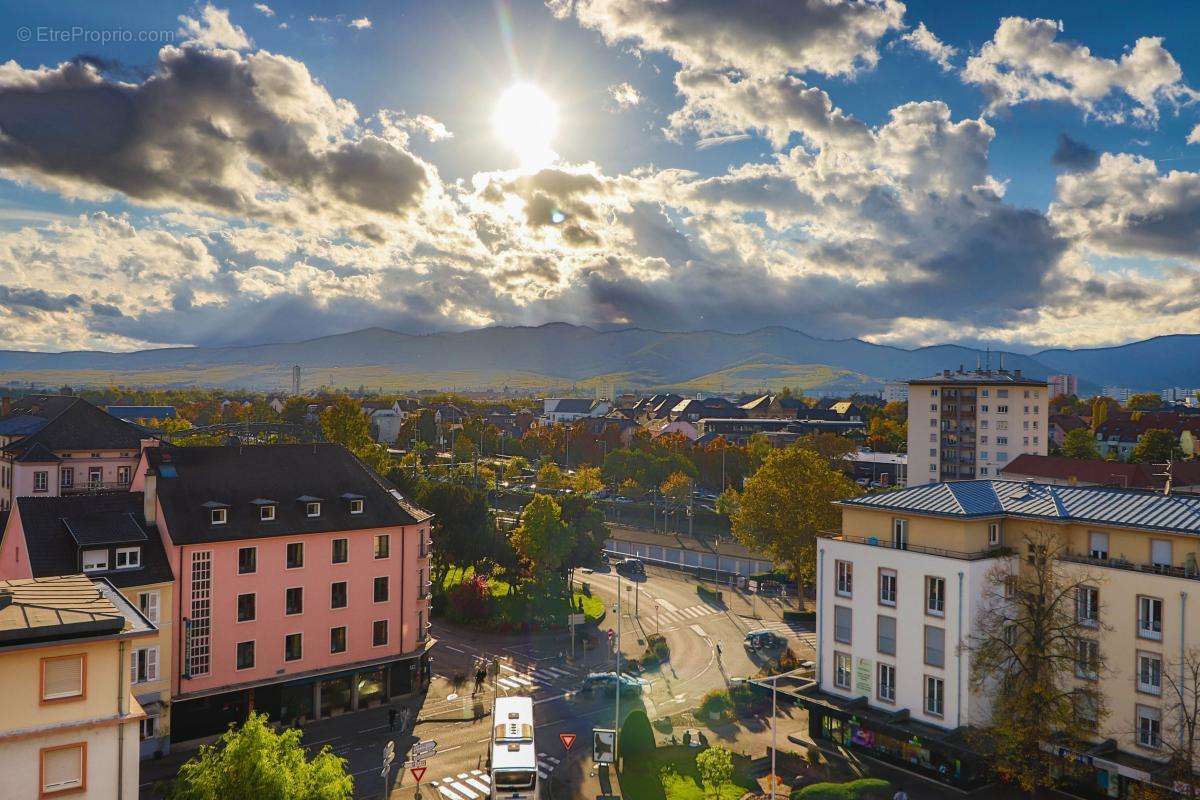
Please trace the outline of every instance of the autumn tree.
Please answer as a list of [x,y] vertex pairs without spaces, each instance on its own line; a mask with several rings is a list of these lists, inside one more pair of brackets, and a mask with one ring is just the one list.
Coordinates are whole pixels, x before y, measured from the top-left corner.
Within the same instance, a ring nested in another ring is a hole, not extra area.
[[[1193,798],[1200,797],[1200,777],[1196,772],[1197,761],[1200,757],[1200,648],[1191,647],[1171,663],[1161,666],[1160,680],[1162,689],[1164,714],[1159,746],[1167,757],[1169,773],[1178,796]],[[1132,735],[1137,736],[1139,731],[1133,730]]]
[[731,520],[734,536],[748,548],[762,552],[777,563],[786,565],[796,581],[801,607],[804,603],[804,586],[814,573],[815,548],[817,533],[840,528],[841,512],[832,502],[860,494],[858,486],[814,451],[794,447],[771,451],[757,472],[748,478],[737,509]]
[[565,566],[573,567],[597,562],[608,535],[608,530],[602,511],[582,494],[564,495],[560,501],[561,519],[568,532],[568,537],[573,543],[572,548],[566,557]]
[[558,465],[553,460],[546,459],[540,466],[536,475],[536,482],[539,489],[554,490],[561,488],[563,484],[563,478],[562,473]]
[[1098,681],[1076,677],[1097,678],[1105,671],[1105,656],[1099,644],[1103,627],[1100,609],[1095,605],[1097,578],[1063,566],[1064,545],[1054,532],[1037,529],[1025,536],[1015,570],[1008,560],[1000,561],[988,572],[984,599],[967,646],[972,660],[971,682],[973,690],[991,698],[991,717],[978,734],[979,743],[999,777],[1029,793],[1056,786],[1078,775],[1082,766],[1042,746],[1053,741],[1067,742],[1084,750],[1106,713],[1105,700]]
[[265,714],[251,712],[246,722],[225,732],[215,744],[202,745],[197,754],[181,766],[167,793],[168,800],[229,800],[233,798],[255,798],[259,800],[348,800],[353,796],[353,780],[347,772],[345,759],[334,755],[327,744],[311,758],[301,742],[302,732],[298,727],[276,732]]
[[1092,398],[1091,405],[1091,428],[1093,432],[1101,425],[1116,414],[1121,411],[1120,406],[1114,399],[1103,396],[1097,396]]
[[1165,462],[1182,458],[1183,454],[1178,437],[1167,429],[1148,429],[1139,438],[1130,455],[1130,461],[1137,463],[1144,463]]
[[659,487],[662,494],[665,498],[681,503],[687,501],[691,496],[693,482],[689,476],[681,472],[675,472],[668,476]]
[[576,494],[585,495],[600,491],[604,486],[599,467],[585,465],[578,468],[571,480],[571,487]]
[[280,415],[283,421],[296,425],[302,425],[306,422],[308,410],[311,400],[307,397],[295,395],[290,397],[285,401]]
[[528,462],[524,457],[518,456],[514,456],[506,463],[504,471],[504,479],[511,481],[518,480],[523,477],[523,473],[528,467]]
[[802,435],[796,442],[795,446],[811,450],[824,458],[834,467],[841,468],[844,457],[857,451],[857,445],[848,438],[835,433],[823,432]]
[[768,455],[775,449],[768,438],[763,433],[755,433],[748,440],[746,446],[748,461],[748,472],[751,476],[759,469],[766,460]]
[[1064,437],[1061,449],[1065,457],[1075,459],[1096,459],[1100,457],[1094,436],[1090,430],[1080,427],[1067,432]]
[[386,449],[374,441],[371,435],[369,420],[358,403],[346,395],[334,396],[319,417],[323,434],[328,441],[340,444],[377,472],[385,475],[390,469],[391,461]]
[[1151,392],[1149,393],[1139,393],[1129,396],[1124,408],[1128,411],[1148,411],[1156,409],[1162,406],[1161,396]]
[[528,564],[533,575],[541,579],[560,573],[566,557],[574,548],[575,543],[571,535],[572,531],[563,523],[561,506],[549,495],[535,494],[522,512],[519,525],[513,534],[512,543],[517,552]]
[[454,438],[452,451],[454,459],[459,462],[466,462],[474,460],[476,456],[476,443],[469,436],[460,431]]

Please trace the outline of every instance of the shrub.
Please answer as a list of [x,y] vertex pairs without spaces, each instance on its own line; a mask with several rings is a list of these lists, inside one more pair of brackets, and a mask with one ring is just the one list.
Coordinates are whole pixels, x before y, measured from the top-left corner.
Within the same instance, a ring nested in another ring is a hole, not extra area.
[[620,733],[620,748],[622,757],[627,760],[631,758],[635,759],[654,752],[656,746],[654,735],[648,716],[643,709],[635,709],[624,720]]
[[715,590],[701,584],[697,584],[697,593],[701,598],[715,602],[721,602],[721,593],[719,590]]
[[740,714],[748,711],[759,705],[761,699],[749,683],[740,683],[733,686],[728,693],[729,700],[732,705]]
[[484,621],[491,616],[493,609],[493,599],[491,587],[485,577],[477,575],[460,583],[450,591],[448,600],[451,618],[457,621],[470,622]]
[[892,787],[888,781],[876,778],[865,778],[843,783],[819,783],[800,788],[791,794],[792,800],[873,800],[886,798]]
[[713,689],[704,695],[699,707],[700,713],[706,717],[712,714],[726,715],[731,705],[729,693],[725,691],[717,689]]
[[784,622],[802,622],[815,624],[815,611],[803,611],[785,610],[782,615]]

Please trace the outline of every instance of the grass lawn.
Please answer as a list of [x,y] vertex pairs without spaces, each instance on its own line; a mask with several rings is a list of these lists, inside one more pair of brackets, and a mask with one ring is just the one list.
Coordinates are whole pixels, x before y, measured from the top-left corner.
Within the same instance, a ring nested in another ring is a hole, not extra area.
[[[683,746],[658,747],[652,756],[640,759],[638,764],[626,764],[618,779],[622,795],[629,800],[705,800],[705,794],[695,762],[695,756],[702,750]],[[757,783],[748,773],[749,759],[733,754],[734,772],[732,782],[721,787],[719,800],[737,800],[748,791],[757,790]],[[662,768],[669,766],[677,773],[664,781],[660,774]]]
[[[565,597],[548,595],[537,591],[537,587],[531,583],[515,585],[495,577],[489,577],[488,582],[495,604],[495,622],[516,625],[533,619],[546,624],[566,625],[566,616],[570,611]],[[439,588],[444,592],[448,592],[461,583],[473,577],[475,569],[471,566],[455,566],[446,571]],[[576,608],[582,600],[584,614],[591,623],[599,619],[604,615],[604,603],[600,598],[576,592],[573,599]]]

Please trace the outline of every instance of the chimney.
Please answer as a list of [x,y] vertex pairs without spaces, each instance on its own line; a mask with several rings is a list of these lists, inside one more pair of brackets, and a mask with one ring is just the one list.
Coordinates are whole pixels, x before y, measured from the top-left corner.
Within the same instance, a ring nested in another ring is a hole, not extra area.
[[5,416],[9,414],[11,405],[11,397],[5,394],[0,400],[0,416]]
[[145,521],[148,526],[156,526],[157,474],[153,467],[147,469],[145,476],[143,491],[143,516]]
[[1015,370],[1014,371],[1014,375],[1017,379],[1021,378],[1022,371],[1021,369],[1017,369]]

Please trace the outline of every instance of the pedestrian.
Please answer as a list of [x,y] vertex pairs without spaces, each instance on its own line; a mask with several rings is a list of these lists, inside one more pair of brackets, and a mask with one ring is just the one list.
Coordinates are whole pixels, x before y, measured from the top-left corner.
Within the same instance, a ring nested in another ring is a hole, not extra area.
[[909,800],[907,793],[905,792],[903,788],[900,788],[893,796],[892,800]]
[[400,714],[401,722],[401,730],[407,730],[411,714],[410,709],[406,707],[403,707]]
[[394,731],[397,718],[398,714],[397,710],[394,706],[389,708],[388,715],[389,730]]

